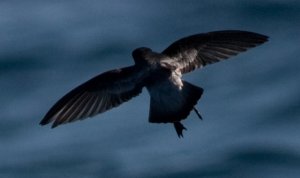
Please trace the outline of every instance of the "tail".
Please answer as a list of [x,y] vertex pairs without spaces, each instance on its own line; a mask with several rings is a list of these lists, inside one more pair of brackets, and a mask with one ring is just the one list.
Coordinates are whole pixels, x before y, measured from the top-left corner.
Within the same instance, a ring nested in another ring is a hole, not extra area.
[[150,106],[149,122],[156,123],[173,123],[179,137],[182,136],[182,130],[186,128],[182,127],[178,127],[181,120],[185,119],[194,108],[201,96],[203,92],[203,89],[187,82],[183,81],[183,87],[180,89],[171,82],[167,81],[149,88],[148,89],[151,97]]

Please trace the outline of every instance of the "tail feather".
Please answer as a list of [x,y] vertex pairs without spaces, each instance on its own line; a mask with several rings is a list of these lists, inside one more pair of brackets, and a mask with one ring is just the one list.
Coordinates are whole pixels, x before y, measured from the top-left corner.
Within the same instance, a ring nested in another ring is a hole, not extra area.
[[165,84],[154,88],[149,90],[151,96],[150,107],[149,122],[158,123],[173,123],[178,122],[186,118],[189,114],[194,108],[201,96],[203,92],[202,88],[195,86],[187,82],[183,81],[183,87],[180,89],[171,82],[167,83],[163,83]]

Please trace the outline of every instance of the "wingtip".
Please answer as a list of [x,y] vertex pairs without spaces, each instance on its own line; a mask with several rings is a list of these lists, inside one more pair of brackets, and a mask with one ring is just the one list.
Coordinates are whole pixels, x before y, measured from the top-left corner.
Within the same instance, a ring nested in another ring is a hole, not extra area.
[[266,35],[264,35],[264,36],[266,40],[267,41],[268,41],[270,37]]
[[54,125],[54,123],[51,127],[51,129],[53,129],[57,127],[59,125]]
[[[46,117],[44,118],[40,121],[39,125],[44,126],[50,123],[52,120]],[[51,127],[52,129],[58,126],[60,124],[56,122],[54,122]]]
[[51,127],[52,129],[55,128],[61,124],[60,122],[55,121],[52,125]]
[[48,124],[52,121],[48,116],[47,118],[47,114],[40,122],[39,125],[43,126]]
[[262,43],[268,42],[270,37],[266,35],[258,33],[253,33],[256,34],[257,37],[259,41],[257,42],[260,44],[264,44]]
[[47,124],[48,124],[47,120],[43,119],[39,122],[39,125],[43,126]]
[[270,37],[265,35],[261,35],[262,37],[262,43],[268,42]]

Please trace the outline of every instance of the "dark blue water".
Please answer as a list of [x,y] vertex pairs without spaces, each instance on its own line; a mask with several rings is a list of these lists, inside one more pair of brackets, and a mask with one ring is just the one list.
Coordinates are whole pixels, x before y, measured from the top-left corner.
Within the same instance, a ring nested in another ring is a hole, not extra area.
[[[75,178],[122,177],[257,177],[269,178],[300,176],[300,44],[300,1],[286,0],[197,1],[176,1],[172,0],[160,1],[81,1],[77,0],[53,1],[17,1],[0,1],[0,8],[0,131],[0,178],[69,177]],[[157,51],[161,51],[176,39],[191,34],[224,29],[237,29],[258,32],[270,36],[270,42],[227,61],[212,65],[184,76],[185,79],[205,89],[204,95],[197,105],[204,118],[204,122],[197,119],[197,115],[193,113],[183,123],[188,129],[184,134],[184,139],[178,139],[172,125],[148,124],[149,96],[146,90],[139,96],[115,109],[90,119],[61,126],[55,129],[37,125],[54,102],[71,89],[95,75],[110,69],[132,64],[131,51],[136,47],[147,46]]]

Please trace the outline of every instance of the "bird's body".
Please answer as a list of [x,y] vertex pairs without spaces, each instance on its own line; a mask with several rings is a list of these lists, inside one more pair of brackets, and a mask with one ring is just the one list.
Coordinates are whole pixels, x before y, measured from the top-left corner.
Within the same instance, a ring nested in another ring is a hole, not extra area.
[[147,88],[150,95],[150,103],[149,122],[158,123],[173,123],[179,137],[182,136],[182,130],[186,128],[179,122],[186,118],[192,110],[195,110],[198,116],[201,117],[195,106],[203,93],[203,89],[182,80],[182,74],[189,72],[197,68],[226,59],[250,48],[254,47],[267,41],[267,37],[256,33],[230,30],[232,31],[220,31],[194,35],[179,40],[173,43],[161,53],[154,52],[149,48],[143,47],[135,49],[132,53],[135,64],[131,66],[106,72],[99,75],[84,83],[71,91],[58,101],[48,112],[41,122],[42,125],[47,124],[54,121],[52,127],[62,124],[78,120],[87,118],[106,111],[121,104],[142,92],[143,87]]

